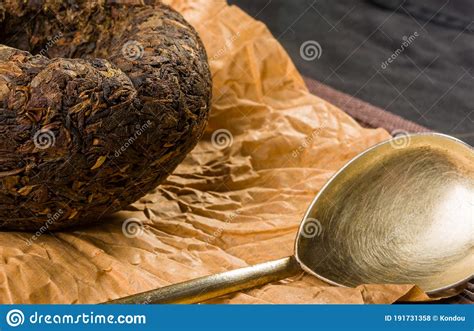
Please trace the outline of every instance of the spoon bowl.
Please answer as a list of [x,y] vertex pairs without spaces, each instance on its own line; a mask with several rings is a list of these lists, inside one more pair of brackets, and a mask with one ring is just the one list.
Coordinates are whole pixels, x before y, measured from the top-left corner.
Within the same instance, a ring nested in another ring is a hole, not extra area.
[[417,134],[400,136],[381,143],[358,155],[337,172],[325,185],[314,199],[303,218],[295,242],[295,256],[192,280],[115,300],[108,303],[195,303],[288,277],[303,270],[333,285],[352,287],[364,284],[415,284],[430,295],[447,295],[473,277],[474,270],[474,154],[471,147],[452,137],[440,134]]
[[304,270],[311,273],[329,283],[341,286],[353,286],[372,283],[416,284],[427,293],[435,294],[467,281],[474,274],[474,160],[472,148],[453,138],[437,134],[425,134],[400,137],[378,145],[359,155],[340,170],[329,180],[316,197],[307,212],[300,227],[296,242],[295,255]]

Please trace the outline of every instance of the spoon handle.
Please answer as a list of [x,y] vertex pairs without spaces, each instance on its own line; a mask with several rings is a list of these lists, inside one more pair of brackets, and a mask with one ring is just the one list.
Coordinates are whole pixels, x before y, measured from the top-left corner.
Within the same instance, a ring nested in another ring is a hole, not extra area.
[[107,304],[148,304],[181,303],[197,303],[231,293],[265,284],[271,282],[283,279],[296,274],[301,269],[295,258],[293,256],[284,258],[222,273],[206,276],[145,292],[107,302]]

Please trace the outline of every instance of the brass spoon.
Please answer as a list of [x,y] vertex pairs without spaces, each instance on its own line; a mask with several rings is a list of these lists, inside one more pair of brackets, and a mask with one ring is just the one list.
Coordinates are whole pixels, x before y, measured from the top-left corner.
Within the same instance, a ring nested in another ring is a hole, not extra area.
[[444,294],[468,281],[474,274],[474,154],[471,147],[454,138],[439,134],[421,134],[397,137],[379,144],[358,155],[341,169],[326,183],[309,207],[302,221],[296,239],[294,256],[184,282],[108,302],[118,304],[153,303],[195,303],[282,279],[297,274],[301,269],[333,285],[352,287],[362,284],[416,284],[427,293],[434,296]]

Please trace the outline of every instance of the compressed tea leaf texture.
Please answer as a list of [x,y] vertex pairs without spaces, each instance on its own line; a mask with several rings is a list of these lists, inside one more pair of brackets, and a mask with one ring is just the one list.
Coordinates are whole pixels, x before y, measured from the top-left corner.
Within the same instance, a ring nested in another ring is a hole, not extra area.
[[68,1],[44,0],[40,1],[0,1],[0,228],[16,230],[55,230],[100,220],[105,215],[118,211],[151,191],[170,174],[199,140],[206,126],[211,98],[211,77],[204,47],[195,30],[174,10],[158,2],[144,4],[140,2]]

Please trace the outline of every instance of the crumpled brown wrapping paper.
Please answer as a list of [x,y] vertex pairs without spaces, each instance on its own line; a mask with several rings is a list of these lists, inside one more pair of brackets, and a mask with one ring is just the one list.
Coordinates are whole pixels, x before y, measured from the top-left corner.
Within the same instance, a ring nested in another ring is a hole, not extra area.
[[[361,151],[390,136],[383,130],[362,129],[355,121],[338,109],[308,92],[302,79],[284,50],[263,24],[250,17],[236,7],[227,5],[224,0],[177,0],[168,2],[181,12],[198,30],[206,46],[213,74],[214,88],[213,106],[207,133],[199,144],[163,185],[125,210],[110,217],[107,222],[80,230],[41,235],[30,247],[27,242],[32,236],[27,233],[0,233],[0,303],[97,303],[189,279],[291,255],[297,228],[307,206],[326,180],[347,161]],[[314,277],[302,273],[289,279],[211,301],[215,303],[389,303],[399,300],[426,300],[427,296],[412,285],[391,286],[369,285],[352,288],[340,288],[328,285]],[[130,239],[122,233],[122,224],[128,217],[143,221],[143,234]]]

